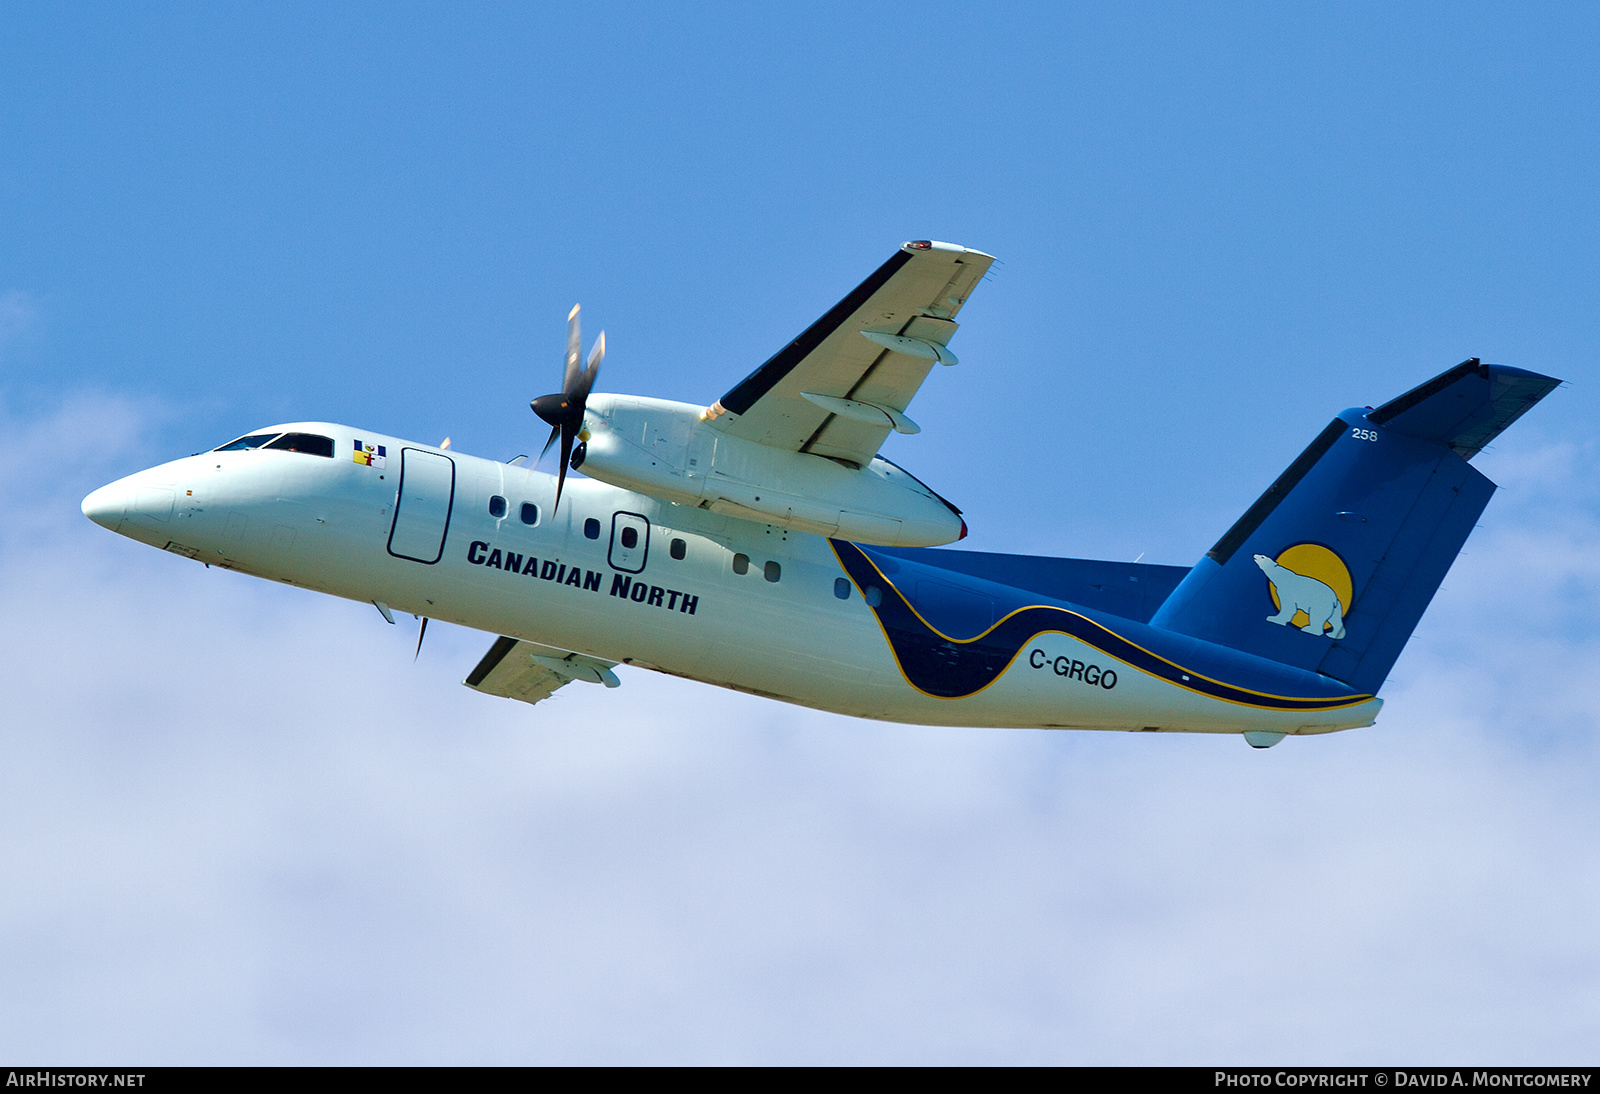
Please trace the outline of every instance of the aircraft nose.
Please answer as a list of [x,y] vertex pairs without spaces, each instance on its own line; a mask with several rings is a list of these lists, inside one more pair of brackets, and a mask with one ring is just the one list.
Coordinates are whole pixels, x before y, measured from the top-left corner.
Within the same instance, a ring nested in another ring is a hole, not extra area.
[[82,511],[86,517],[105,528],[116,532],[125,518],[128,496],[126,484],[120,481],[104,486],[92,492],[84,498],[81,504]]

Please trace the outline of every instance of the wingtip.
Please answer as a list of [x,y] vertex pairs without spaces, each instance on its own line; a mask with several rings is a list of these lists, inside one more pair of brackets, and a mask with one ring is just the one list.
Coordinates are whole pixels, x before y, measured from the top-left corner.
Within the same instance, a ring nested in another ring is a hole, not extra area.
[[912,253],[934,251],[939,251],[960,254],[966,254],[988,259],[994,260],[994,256],[978,250],[947,242],[932,240],[914,240],[903,243],[901,249]]

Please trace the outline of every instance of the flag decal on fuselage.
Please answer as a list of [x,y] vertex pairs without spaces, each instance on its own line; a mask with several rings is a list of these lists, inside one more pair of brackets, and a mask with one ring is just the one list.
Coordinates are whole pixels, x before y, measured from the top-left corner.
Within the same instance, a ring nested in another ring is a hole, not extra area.
[[386,464],[386,447],[382,445],[364,445],[360,439],[355,439],[354,444],[353,462],[371,467],[384,468]]

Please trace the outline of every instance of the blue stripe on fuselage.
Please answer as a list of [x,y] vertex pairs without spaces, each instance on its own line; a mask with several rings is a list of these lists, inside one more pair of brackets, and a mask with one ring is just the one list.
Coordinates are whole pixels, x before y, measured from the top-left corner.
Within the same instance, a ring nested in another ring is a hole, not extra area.
[[[1180,687],[1226,701],[1264,709],[1319,711],[1354,705],[1370,699],[1333,679],[1068,603],[1041,604],[1035,594],[874,551],[845,541],[829,540],[840,563],[862,593],[876,585],[882,597],[873,609],[904,676],[918,690],[940,698],[962,698],[976,693],[996,680],[1034,636],[1047,632],[1065,633],[1123,662]],[[995,622],[966,636],[938,631],[901,590],[915,594],[921,581],[935,582],[993,602]]]

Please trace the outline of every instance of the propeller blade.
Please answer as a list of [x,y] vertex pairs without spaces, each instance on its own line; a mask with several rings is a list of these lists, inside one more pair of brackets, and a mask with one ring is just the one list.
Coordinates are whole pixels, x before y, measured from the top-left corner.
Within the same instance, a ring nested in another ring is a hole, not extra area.
[[573,446],[573,442],[576,431],[563,427],[560,431],[561,437],[560,458],[558,474],[558,485],[555,500],[552,506],[552,518],[558,510]]
[[555,425],[552,429],[546,443],[542,449],[539,457],[535,464],[541,461],[550,448],[555,442],[560,434],[561,430],[560,425]]
[[[602,331],[589,357],[586,368],[580,380],[578,389],[568,397],[575,396],[576,402],[580,408],[585,404],[605,355],[605,333]],[[581,413],[579,422],[581,426]]]
[[568,339],[562,387],[562,393],[570,395],[580,375],[581,345],[580,320],[579,316],[580,306],[575,304],[568,317]]
[[422,617],[418,637],[414,658],[414,664],[420,655],[420,651],[429,621],[428,617]]
[[568,341],[561,392],[536,397],[529,404],[537,416],[553,428],[540,454],[540,461],[559,438],[560,443],[557,488],[552,514],[558,509],[576,440],[583,426],[587,398],[593,386],[605,354],[605,333],[601,333],[589,356],[586,367],[580,367],[581,355],[580,307],[575,304],[568,317]]

